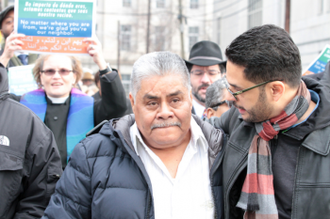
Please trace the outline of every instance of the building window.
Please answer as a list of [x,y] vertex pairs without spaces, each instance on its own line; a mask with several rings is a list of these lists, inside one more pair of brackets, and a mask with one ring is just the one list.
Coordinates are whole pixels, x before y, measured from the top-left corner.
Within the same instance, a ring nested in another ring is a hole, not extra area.
[[131,75],[127,74],[123,74],[122,76],[122,80],[125,81],[130,81],[131,79]]
[[165,49],[165,41],[166,43],[165,36],[165,27],[163,26],[156,26],[155,29],[155,51],[164,51]]
[[125,91],[126,96],[129,96],[130,90],[130,81],[122,81],[123,86]]
[[198,0],[190,0],[190,8],[193,9],[198,9],[199,4],[198,6]]
[[131,7],[131,0],[123,0],[123,7]]
[[159,8],[164,8],[165,6],[165,0],[156,0],[156,7]]
[[199,28],[200,27],[196,27],[197,26],[193,27],[189,27],[189,48],[191,49],[192,46],[197,42],[198,42]]
[[248,27],[249,29],[255,26],[259,26],[262,25],[262,0],[249,0],[248,3],[249,3],[248,8]]
[[221,17],[218,17],[217,19],[216,26],[217,24],[216,30],[217,44],[221,45],[220,44],[221,38]]
[[126,94],[128,97],[130,90],[130,83],[131,75],[129,74],[123,74],[121,75],[122,83]]
[[318,0],[318,14],[322,14],[330,12],[330,0]]
[[130,51],[131,47],[131,25],[121,25],[121,34],[120,32],[121,38],[121,47],[120,49],[124,51]]

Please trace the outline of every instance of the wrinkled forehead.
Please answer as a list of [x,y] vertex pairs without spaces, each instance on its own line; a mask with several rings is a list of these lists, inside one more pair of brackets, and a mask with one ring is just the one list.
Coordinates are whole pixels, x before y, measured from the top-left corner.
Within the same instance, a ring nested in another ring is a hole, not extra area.
[[189,90],[185,84],[183,79],[180,77],[182,76],[169,74],[168,75],[147,77],[141,80],[140,89],[138,90],[138,94],[143,96],[146,94],[150,94],[159,96],[171,94],[170,93],[175,90],[175,92],[179,91],[181,93],[187,93]]

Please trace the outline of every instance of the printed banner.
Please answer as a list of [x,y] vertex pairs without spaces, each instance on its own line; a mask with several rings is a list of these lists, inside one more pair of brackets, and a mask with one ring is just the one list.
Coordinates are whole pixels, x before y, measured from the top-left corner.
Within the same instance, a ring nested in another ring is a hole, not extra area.
[[35,65],[27,65],[25,66],[11,67],[8,69],[9,89],[10,93],[13,93],[17,95],[22,95],[30,91],[34,90],[38,88],[36,83],[33,77],[32,70],[34,66]]
[[94,21],[93,17],[94,13],[94,0],[63,0],[59,1],[49,0],[15,0],[15,29],[17,33],[21,33],[28,36],[21,40],[24,42],[23,51],[38,53],[53,53],[74,54],[74,55],[87,53],[87,43],[83,43],[82,40],[86,38],[92,37],[94,28]]
[[321,72],[325,71],[325,67],[326,65],[330,60],[330,45],[326,45],[326,46],[320,54],[308,67],[306,71],[304,71],[303,75],[313,74],[317,73],[321,73]]

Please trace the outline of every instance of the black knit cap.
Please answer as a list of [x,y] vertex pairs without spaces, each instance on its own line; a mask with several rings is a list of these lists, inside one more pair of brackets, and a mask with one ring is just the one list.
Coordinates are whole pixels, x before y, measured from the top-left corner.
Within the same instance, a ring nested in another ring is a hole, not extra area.
[[8,13],[9,12],[12,10],[14,10],[14,5],[11,5],[7,7],[2,11],[1,10],[0,17],[0,29],[2,29],[2,24],[3,20],[6,16]]
[[221,50],[219,46],[215,43],[210,41],[200,41],[193,45],[190,52],[189,60],[185,60],[187,67],[194,65],[203,66],[210,66],[220,64],[226,65],[226,61],[223,60]]

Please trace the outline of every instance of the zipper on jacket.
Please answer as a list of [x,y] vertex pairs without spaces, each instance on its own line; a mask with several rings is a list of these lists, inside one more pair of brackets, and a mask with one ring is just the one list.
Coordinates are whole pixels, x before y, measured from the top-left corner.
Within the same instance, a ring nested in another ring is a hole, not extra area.
[[[238,165],[234,172],[234,173],[238,173],[238,176],[242,171],[247,165],[247,161],[248,153],[246,153],[246,154]],[[224,205],[228,205],[229,203],[229,195],[226,194],[230,192],[234,183],[234,178],[235,174],[233,174],[229,180],[228,187],[227,191],[225,191],[224,196],[227,199],[224,201]],[[224,212],[225,218],[227,218],[226,214],[229,214],[229,212]],[[224,207],[224,211],[226,211],[226,207]],[[245,162],[245,166],[244,164]],[[223,186],[225,186],[224,184]],[[228,195],[228,199],[227,197]],[[230,206],[229,207],[230,209]]]
[[[151,208],[151,199],[152,201],[151,188],[149,187],[149,183],[151,184],[150,178],[149,177],[144,166],[143,165],[141,160],[141,162],[142,166],[140,166],[138,162],[134,157],[134,154],[136,158],[137,156],[134,150],[125,142],[124,138],[120,132],[119,133],[120,133],[118,138],[122,145],[121,148],[129,155],[141,172],[143,177],[145,180],[147,184],[147,189],[149,196],[148,194],[147,203],[147,210],[145,218],[148,219],[150,210]],[[147,176],[149,178],[149,182],[148,184]],[[130,149],[132,150],[129,150]],[[155,215],[155,212],[154,213]]]
[[299,147],[297,156],[297,160],[295,170],[294,184],[292,185],[294,186],[292,195],[291,208],[291,213],[290,217],[292,218],[297,215],[296,212],[294,212],[296,209],[294,205],[295,201],[296,192],[297,184],[296,186],[297,174],[299,162],[300,153],[301,147]]
[[[223,151],[219,152],[221,153],[220,157],[214,162],[212,167],[211,168],[210,173],[210,177],[211,189],[214,202],[216,201],[215,198],[214,186],[213,181],[214,177],[213,177],[215,173],[215,170],[218,169],[221,163],[222,157],[223,159],[223,153],[224,155]],[[214,205],[215,209],[214,213],[215,211],[214,217],[215,219],[218,218],[218,214],[217,214],[219,209],[217,209],[217,205],[215,203]]]
[[148,192],[147,208],[147,210],[145,218],[148,219],[149,217],[149,215],[151,207],[151,200],[152,198],[150,192]]

